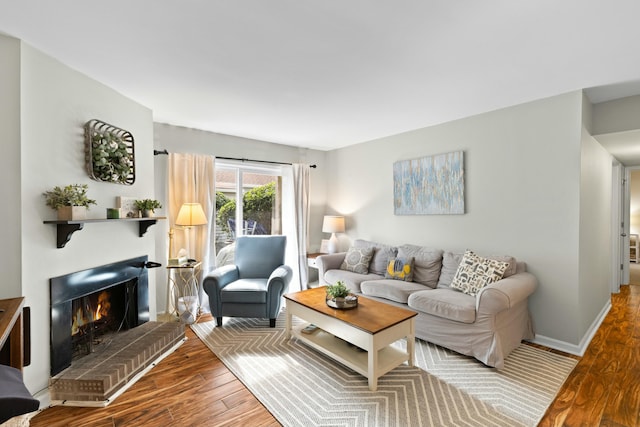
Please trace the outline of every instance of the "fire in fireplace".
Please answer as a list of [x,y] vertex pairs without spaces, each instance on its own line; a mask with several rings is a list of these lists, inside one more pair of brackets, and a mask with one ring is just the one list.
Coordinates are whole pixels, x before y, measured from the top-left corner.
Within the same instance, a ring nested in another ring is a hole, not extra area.
[[72,300],[72,322],[70,331],[72,338],[72,354],[74,360],[95,351],[98,347],[107,337],[130,327],[126,314],[129,309],[127,293],[127,287],[135,288],[135,282],[121,284]]
[[96,351],[100,343],[104,342],[111,335],[137,326],[149,320],[148,276],[147,267],[159,265],[147,261],[147,255],[65,275],[50,279],[51,305],[51,376],[55,375],[71,365],[72,361]]

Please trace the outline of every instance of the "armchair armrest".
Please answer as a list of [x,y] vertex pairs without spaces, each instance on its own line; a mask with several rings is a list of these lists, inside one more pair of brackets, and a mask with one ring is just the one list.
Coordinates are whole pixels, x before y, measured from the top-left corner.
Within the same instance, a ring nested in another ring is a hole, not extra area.
[[287,292],[293,273],[292,268],[286,265],[281,265],[272,272],[267,282],[267,312],[270,318],[274,322],[280,310],[283,295]]
[[481,289],[476,298],[476,311],[486,313],[496,313],[510,308],[522,301],[527,299],[535,290],[537,286],[537,279],[533,274],[526,272],[521,272],[506,278],[502,279]]
[[318,269],[318,276],[320,285],[325,285],[329,284],[324,280],[324,275],[326,271],[334,269],[339,269],[346,256],[346,252],[342,252],[338,253],[321,255],[316,258],[316,265]]
[[289,266],[285,265],[281,265],[273,271],[268,280],[267,285],[268,293],[277,292],[281,296],[287,291],[289,283],[293,275],[293,271]]
[[222,288],[234,281],[238,280],[239,276],[238,270],[235,265],[227,265],[220,267],[213,270],[204,277],[203,282],[203,287],[208,294],[214,293],[215,294],[219,293]]

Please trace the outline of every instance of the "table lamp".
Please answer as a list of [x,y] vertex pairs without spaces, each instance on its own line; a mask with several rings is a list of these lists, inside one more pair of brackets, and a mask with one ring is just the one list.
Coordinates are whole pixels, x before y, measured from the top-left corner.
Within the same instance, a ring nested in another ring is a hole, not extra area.
[[331,237],[329,241],[328,248],[329,253],[336,253],[338,250],[338,240],[335,233],[343,233],[345,230],[345,221],[343,216],[327,216],[324,215],[322,231],[327,233],[331,233]]
[[190,229],[195,226],[204,225],[208,223],[206,216],[200,203],[184,203],[181,207],[177,216],[175,223],[177,226],[181,226],[185,229],[186,237],[186,244],[189,257],[192,254],[190,244]]

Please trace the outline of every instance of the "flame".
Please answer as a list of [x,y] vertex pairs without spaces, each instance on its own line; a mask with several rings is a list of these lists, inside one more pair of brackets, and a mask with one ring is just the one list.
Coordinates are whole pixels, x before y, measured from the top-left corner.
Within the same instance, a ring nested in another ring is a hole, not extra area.
[[87,311],[91,315],[92,319],[87,319],[85,312],[82,307],[78,308],[76,314],[72,318],[71,335],[75,335],[81,332],[82,327],[92,322],[103,318],[107,316],[111,305],[109,300],[110,296],[107,291],[104,291],[98,295],[98,304],[95,312]]
[[80,328],[88,323],[89,323],[85,316],[84,315],[82,308],[79,308],[76,313],[73,317],[73,320],[71,330],[71,334],[74,335],[80,332]]
[[104,291],[99,294],[98,299],[98,305],[94,319],[94,321],[107,316],[111,305],[109,300],[111,295],[106,291]]

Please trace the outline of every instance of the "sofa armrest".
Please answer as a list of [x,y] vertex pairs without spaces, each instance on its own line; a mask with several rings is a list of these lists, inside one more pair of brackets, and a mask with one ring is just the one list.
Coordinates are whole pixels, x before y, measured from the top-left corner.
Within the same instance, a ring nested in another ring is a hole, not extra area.
[[326,271],[334,269],[339,269],[346,255],[346,252],[342,252],[338,253],[321,255],[316,258],[316,265],[318,269],[318,276],[320,285],[329,285],[324,279],[324,275]]
[[481,289],[476,298],[476,312],[489,313],[494,314],[512,307],[518,303],[528,298],[535,290],[537,286],[537,279],[533,274],[526,272],[520,272],[491,284]]

